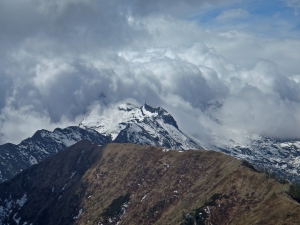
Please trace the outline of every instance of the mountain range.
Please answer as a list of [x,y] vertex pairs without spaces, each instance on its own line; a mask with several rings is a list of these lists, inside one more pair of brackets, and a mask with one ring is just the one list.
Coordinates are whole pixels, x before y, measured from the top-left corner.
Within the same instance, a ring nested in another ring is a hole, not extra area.
[[282,141],[276,140],[271,138],[258,135],[248,134],[247,137],[250,144],[242,145],[232,140],[230,145],[225,145],[221,147],[216,147],[213,149],[235,157],[236,158],[245,160],[251,163],[256,166],[256,168],[262,171],[267,171],[279,177],[285,178],[290,181],[300,182],[300,141]]
[[35,133],[32,137],[22,141],[20,144],[16,145],[10,143],[2,145],[0,145],[0,182],[11,178],[18,173],[23,170],[31,166],[60,151],[65,149],[81,140],[88,140],[96,144],[101,145],[106,143],[111,142],[111,138],[107,136],[102,135],[95,131],[90,129],[82,129],[75,126],[62,129],[57,128],[52,132],[45,130],[40,130]]
[[56,128],[53,132],[45,130],[39,130],[30,138],[23,141],[19,145],[9,144],[0,145],[0,182],[11,178],[19,172],[72,145],[81,140],[88,140],[95,144],[102,145],[109,142],[126,143],[133,143],[141,145],[150,145],[182,150],[191,149],[203,149],[200,145],[182,132],[179,128],[174,118],[165,110],[160,107],[154,108],[146,104],[140,107],[127,103],[119,106],[113,114],[107,115],[107,117],[91,114],[84,119],[78,127],[74,126],[63,129]]
[[[22,141],[19,145],[7,144],[0,146],[0,181],[6,180],[23,170],[33,165],[81,140],[89,140],[94,143],[100,145],[111,142],[122,143],[132,143],[142,145],[147,145],[164,147],[170,149],[186,150],[189,149],[202,149],[200,142],[193,138],[186,135],[180,130],[174,117],[161,107],[156,108],[146,104],[140,107],[138,107],[131,103],[125,103],[119,105],[108,114],[99,113],[97,110],[92,110],[89,115],[84,118],[77,128],[76,126],[61,129],[57,128],[52,132],[44,130],[37,131],[32,137]],[[249,144],[242,145],[232,139],[229,144],[221,144],[211,145],[211,149],[217,151],[251,162],[258,170],[266,170],[279,176],[292,181],[300,182],[299,172],[300,158],[300,141],[295,141],[287,142],[275,140],[270,138],[252,134],[248,134]]]

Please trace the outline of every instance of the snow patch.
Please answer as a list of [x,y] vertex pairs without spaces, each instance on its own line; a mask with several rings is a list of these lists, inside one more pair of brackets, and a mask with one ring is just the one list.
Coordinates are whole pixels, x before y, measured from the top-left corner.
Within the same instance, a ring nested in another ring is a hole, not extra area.
[[14,221],[18,224],[19,224],[21,217],[20,218],[16,218],[16,217],[18,213],[15,213],[13,217]]
[[70,179],[72,179],[76,173],[76,171],[72,172],[72,173],[70,177]]
[[73,217],[74,220],[78,219],[81,215],[82,213],[82,209],[80,209],[77,216]]
[[0,200],[1,205],[0,208],[0,224],[4,224],[4,221],[8,219],[12,213],[14,213],[13,218],[16,222],[18,225],[21,218],[16,218],[17,216],[17,211],[21,209],[26,202],[27,200],[27,193],[26,193],[19,199],[12,199],[11,194],[9,198],[10,199],[5,199],[4,201]]
[[143,202],[144,200],[147,196],[147,194],[144,196],[143,197],[140,202]]
[[38,163],[35,157],[31,156],[30,155],[29,160],[31,165],[37,164]]

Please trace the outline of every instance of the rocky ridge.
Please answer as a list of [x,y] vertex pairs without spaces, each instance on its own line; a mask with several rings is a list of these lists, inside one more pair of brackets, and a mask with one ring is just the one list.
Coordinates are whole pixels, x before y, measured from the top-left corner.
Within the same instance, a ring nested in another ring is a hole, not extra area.
[[16,145],[8,143],[9,144],[0,145],[0,182],[11,178],[18,173],[23,170],[31,166],[40,162],[46,158],[60,151],[65,149],[81,140],[89,140],[95,144],[102,145],[111,141],[110,137],[104,136],[93,130],[89,129],[82,129],[76,126],[72,126],[64,129],[57,128],[52,132],[45,130],[39,130],[30,138],[23,140],[20,144]]

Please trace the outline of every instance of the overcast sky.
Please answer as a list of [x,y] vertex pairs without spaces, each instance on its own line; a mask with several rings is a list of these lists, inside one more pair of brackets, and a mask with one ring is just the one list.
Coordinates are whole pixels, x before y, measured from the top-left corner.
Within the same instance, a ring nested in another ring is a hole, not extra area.
[[149,1],[127,0],[22,0],[0,0],[0,143],[12,142],[17,143],[30,136],[38,129],[52,130],[56,127],[65,127],[69,125],[78,125],[86,113],[96,105],[103,109],[131,97],[141,104],[148,103],[154,106],[162,106],[175,117],[183,131],[204,141],[213,134],[235,139],[239,139],[240,134],[253,133],[283,139],[300,139],[300,0],[184,0],[155,0]]

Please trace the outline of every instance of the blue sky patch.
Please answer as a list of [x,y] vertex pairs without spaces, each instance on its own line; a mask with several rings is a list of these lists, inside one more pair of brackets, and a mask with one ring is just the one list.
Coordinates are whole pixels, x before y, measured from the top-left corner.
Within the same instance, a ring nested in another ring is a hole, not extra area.
[[[200,26],[213,30],[217,30],[234,29],[243,30],[247,32],[256,33],[262,36],[275,36],[279,38],[290,37],[296,38],[299,37],[300,25],[300,15],[296,15],[295,9],[287,6],[283,0],[267,0],[259,1],[251,0],[253,1],[242,2],[220,7],[209,7],[195,15],[189,18],[189,20],[194,20],[198,22]],[[223,19],[228,18],[230,19]]]

